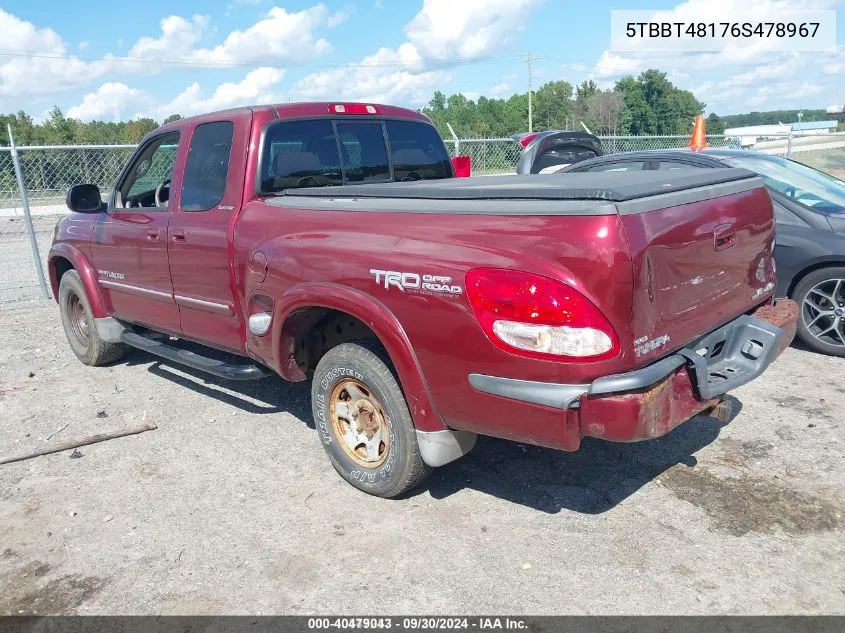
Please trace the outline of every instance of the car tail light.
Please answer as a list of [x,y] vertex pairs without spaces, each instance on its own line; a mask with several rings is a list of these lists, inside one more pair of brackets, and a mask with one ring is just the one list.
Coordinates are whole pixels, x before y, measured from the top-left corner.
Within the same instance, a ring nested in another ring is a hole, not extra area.
[[618,337],[604,315],[585,297],[575,289],[557,280],[526,272],[491,268],[479,268],[468,271],[466,279],[466,287],[469,299],[478,320],[488,338],[500,348],[540,358],[572,358],[598,360],[615,355],[619,349]]
[[380,112],[376,106],[368,104],[351,103],[353,104],[333,104],[329,106],[329,112],[339,114],[379,114]]
[[538,133],[528,133],[521,137],[517,140],[523,149],[527,147],[536,137]]
[[451,159],[455,176],[456,178],[469,177],[471,176],[471,157],[468,155],[462,155],[460,156],[456,156]]

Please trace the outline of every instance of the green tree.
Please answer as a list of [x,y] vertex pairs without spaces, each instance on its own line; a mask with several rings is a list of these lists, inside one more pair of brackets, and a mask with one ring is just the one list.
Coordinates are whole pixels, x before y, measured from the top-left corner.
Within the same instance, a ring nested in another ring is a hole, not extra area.
[[630,125],[630,133],[635,135],[652,134],[668,135],[689,133],[695,117],[704,110],[705,104],[697,100],[691,92],[677,88],[667,78],[667,74],[650,68],[636,78],[629,76],[617,81],[614,90],[623,94],[626,112],[624,116],[626,125]]
[[636,78],[628,76],[618,81],[613,89],[623,94],[624,106],[622,118],[627,129],[624,133],[634,135],[654,134],[656,130],[656,117],[654,112],[645,97],[642,84]]
[[437,90],[430,101],[429,105],[429,109],[435,112],[444,110],[446,107],[446,97],[441,91]]
[[576,100],[585,101],[599,90],[597,85],[593,80],[586,81],[586,80],[577,86],[576,91]]
[[163,120],[162,125],[176,121],[182,120],[183,117],[179,114],[171,114]]
[[157,128],[158,124],[153,119],[147,118],[141,118],[127,123],[123,133],[123,142],[129,144],[139,143],[147,134]]
[[58,106],[54,106],[51,110],[44,126],[45,140],[48,144],[54,144],[58,145],[73,144],[77,127],[77,122],[71,119],[66,118],[62,111]]
[[708,134],[723,134],[726,128],[725,124],[719,116],[715,113],[710,113],[706,120],[706,130]]
[[542,85],[533,95],[533,113],[534,129],[540,130],[547,129],[564,129],[571,117],[573,108],[571,100],[573,92],[573,86],[565,81],[553,81]]

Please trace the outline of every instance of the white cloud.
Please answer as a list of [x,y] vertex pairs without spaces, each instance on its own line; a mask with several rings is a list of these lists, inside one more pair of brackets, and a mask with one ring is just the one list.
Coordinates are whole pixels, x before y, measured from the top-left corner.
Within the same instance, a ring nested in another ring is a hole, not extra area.
[[330,17],[325,5],[319,4],[308,9],[292,13],[280,7],[272,7],[263,18],[245,30],[231,31],[222,43],[210,49],[196,49],[191,54],[191,58],[198,61],[227,62],[244,63],[306,59],[329,52],[333,49],[327,40],[315,36],[314,29],[327,24]]
[[125,119],[130,108],[146,107],[143,104],[152,105],[152,98],[141,90],[131,88],[124,83],[114,82],[103,83],[94,93],[85,94],[81,104],[69,108],[66,114],[70,118],[86,121],[98,120],[113,121],[119,121]]
[[209,48],[196,48],[209,28],[208,16],[194,15],[190,20],[174,15],[161,20],[161,34],[157,37],[141,37],[129,52],[129,57],[161,61],[184,59],[193,63],[226,64],[265,63],[271,61],[301,60],[332,51],[328,40],[316,37],[315,31],[318,27],[338,25],[347,16],[340,11],[330,15],[323,3],[297,12],[289,12],[280,7],[273,7],[258,21],[245,29],[231,31],[220,45]]
[[145,91],[130,87],[123,83],[110,82],[102,84],[97,90],[84,96],[81,103],[68,109],[67,116],[85,121],[98,120],[123,120],[147,117],[160,121],[172,114],[187,116],[254,104],[276,103],[284,100],[277,87],[285,75],[284,70],[268,67],[260,67],[246,74],[241,81],[222,83],[208,96],[198,83],[194,82],[172,99],[165,101]]
[[390,103],[402,102],[423,103],[429,99],[432,87],[447,81],[449,77],[444,71],[424,70],[416,49],[406,42],[396,50],[383,48],[360,62],[346,67],[310,74],[295,84],[291,90],[292,97],[299,100],[311,100],[333,98],[348,100]]
[[408,40],[395,48],[381,48],[375,53],[347,67],[310,74],[295,84],[290,93],[297,99],[336,98],[350,100],[419,104],[426,103],[434,89],[443,85],[451,79],[443,68],[444,64],[481,58],[503,51],[523,27],[532,7],[540,0],[424,0],[423,7],[405,27]]
[[[200,47],[204,38],[213,36],[215,32],[207,16],[195,15],[189,18],[173,15],[160,20],[160,33],[154,36],[142,36],[131,46],[126,59],[115,59],[113,55],[106,55],[103,60],[87,61],[69,54],[67,44],[53,28],[41,28],[0,9],[0,31],[4,38],[3,47],[17,51],[32,51],[32,55],[0,57],[0,99],[11,98],[18,102],[25,98],[54,94],[60,91],[92,84],[106,75],[156,72],[169,67],[166,63],[176,59],[198,64],[275,64],[293,60],[303,60],[332,51],[331,43],[316,34],[318,28],[336,26],[348,18],[349,10],[330,12],[322,3],[299,11],[288,11],[280,7],[273,7],[247,29],[230,31],[219,45],[204,48]],[[78,48],[83,51],[89,44],[84,41]]]
[[79,50],[83,50],[87,48],[90,44],[90,42],[88,41],[81,41],[83,42],[79,42],[78,46]]
[[199,84],[195,82],[169,102],[157,105],[150,109],[138,112],[136,116],[150,116],[158,121],[172,114],[176,113],[186,116],[255,104],[275,103],[283,100],[282,96],[275,90],[284,77],[284,71],[276,68],[260,67],[250,72],[239,82],[227,82],[218,86],[210,96],[206,97]]
[[491,87],[488,92],[492,96],[497,97],[502,95],[506,92],[511,89],[510,85],[507,81],[503,81]]
[[38,57],[12,56],[0,58],[0,97],[13,97],[46,95],[64,89],[80,85],[103,75],[112,66],[109,60],[89,62],[68,55],[66,45],[57,32],[50,28],[39,28],[34,25],[0,9],[0,31],[3,35],[3,48],[16,51],[37,51]]
[[157,37],[142,37],[133,45],[128,54],[129,57],[140,58],[147,60],[174,59],[189,56],[193,48],[200,40],[209,23],[208,16],[194,15],[190,21],[182,17],[173,15],[160,20],[161,35]]
[[330,15],[329,16],[326,21],[326,25],[330,28],[334,28],[347,21],[350,17],[353,9],[342,9],[344,10],[339,10]]
[[593,73],[594,78],[598,79],[617,78],[630,74],[635,74],[647,68],[649,63],[653,63],[646,56],[636,57],[629,57],[615,54],[609,51],[604,51],[599,59],[596,63]]
[[512,43],[515,35],[522,30],[530,14],[529,9],[538,4],[537,0],[443,0],[424,0],[423,8],[404,28],[409,40],[418,50],[422,57],[433,60],[470,59],[482,57],[498,52]]

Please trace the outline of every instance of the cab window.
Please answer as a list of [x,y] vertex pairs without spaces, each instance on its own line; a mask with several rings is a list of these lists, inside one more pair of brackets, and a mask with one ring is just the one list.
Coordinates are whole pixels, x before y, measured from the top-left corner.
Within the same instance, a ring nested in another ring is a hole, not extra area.
[[179,132],[174,132],[152,139],[134,159],[116,191],[116,208],[142,208],[165,210],[169,199],[171,179],[179,142]]
[[205,211],[219,204],[225,194],[234,129],[232,122],[224,121],[198,125],[192,136],[184,172],[180,209],[184,211]]

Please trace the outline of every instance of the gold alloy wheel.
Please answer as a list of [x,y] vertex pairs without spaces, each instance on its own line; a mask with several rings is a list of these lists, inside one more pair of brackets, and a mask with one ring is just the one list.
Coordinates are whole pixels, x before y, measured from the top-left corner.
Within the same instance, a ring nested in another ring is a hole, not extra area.
[[382,465],[387,457],[390,446],[390,423],[382,407],[370,389],[358,380],[344,379],[335,386],[330,396],[330,419],[336,435],[343,450],[355,463],[365,468],[376,468]]

